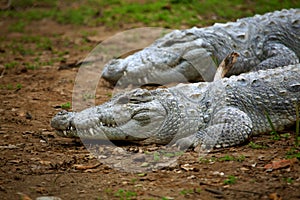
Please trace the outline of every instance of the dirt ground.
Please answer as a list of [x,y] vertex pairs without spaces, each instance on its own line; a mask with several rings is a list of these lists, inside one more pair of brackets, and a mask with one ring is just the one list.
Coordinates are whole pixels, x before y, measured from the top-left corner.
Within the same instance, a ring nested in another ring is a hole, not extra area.
[[[67,102],[72,102],[72,92],[78,68],[72,67],[74,63],[82,59],[100,42],[117,32],[103,27],[94,28],[60,25],[50,20],[44,20],[26,25],[26,33],[31,35],[49,37],[53,45],[45,48],[36,48],[35,42],[25,41],[23,36],[28,36],[23,33],[16,33],[8,30],[8,25],[15,22],[9,21],[1,22],[0,69],[0,103],[0,199],[33,199],[43,196],[54,196],[63,199],[201,199],[205,200],[214,199],[279,199],[300,199],[300,169],[299,160],[295,159],[285,160],[289,152],[299,153],[300,148],[294,148],[294,132],[289,130],[290,135],[285,134],[278,140],[274,140],[272,135],[264,135],[250,139],[252,143],[237,147],[215,150],[200,160],[197,152],[189,151],[181,155],[176,165],[168,166],[148,172],[140,173],[120,171],[102,162],[91,155],[80,140],[68,139],[57,136],[49,124],[52,117],[62,109],[61,105]],[[108,94],[112,92],[112,88],[105,83],[101,81],[96,97],[98,103],[104,102],[110,98]],[[88,38],[81,33],[84,32],[97,32],[96,37]],[[137,145],[129,144],[130,148],[145,148]],[[8,63],[15,63],[13,67],[3,67]],[[36,67],[28,66],[34,62],[38,63]],[[58,52],[68,52],[59,57]],[[273,162],[273,168],[267,166]],[[23,49],[18,45],[23,43]],[[27,51],[34,48],[34,52]]]

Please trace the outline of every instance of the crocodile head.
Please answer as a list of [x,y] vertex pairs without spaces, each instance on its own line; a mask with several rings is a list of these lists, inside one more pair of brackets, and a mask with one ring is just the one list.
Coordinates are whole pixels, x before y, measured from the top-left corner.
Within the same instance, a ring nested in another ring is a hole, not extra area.
[[102,77],[111,83],[116,85],[125,87],[131,84],[135,85],[156,84],[163,85],[167,83],[178,82],[184,82],[204,80],[212,80],[216,67],[214,62],[212,59],[212,45],[203,37],[199,37],[193,33],[194,29],[182,31],[177,30],[170,33],[158,40],[148,47],[131,55],[121,59],[113,59],[105,65],[102,73]]
[[168,109],[155,96],[151,91],[142,89],[138,89],[121,94],[114,97],[109,101],[99,106],[89,108],[77,113],[73,112],[62,111],[52,118],[51,125],[57,132],[59,136],[69,137],[78,136],[84,139],[116,140],[125,140],[134,141],[146,139],[160,132],[160,130],[164,125],[168,115]]

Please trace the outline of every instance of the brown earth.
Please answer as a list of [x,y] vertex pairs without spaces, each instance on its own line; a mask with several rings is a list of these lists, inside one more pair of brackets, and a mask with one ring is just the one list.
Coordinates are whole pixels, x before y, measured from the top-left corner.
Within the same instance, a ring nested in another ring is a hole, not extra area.
[[[37,48],[35,42],[29,42],[24,40],[25,33],[16,33],[8,31],[7,27],[15,21],[2,22],[0,54],[1,73],[0,84],[1,113],[0,120],[0,199],[23,199],[44,196],[55,196],[64,199],[210,199],[281,199],[274,196],[279,195],[284,199],[300,199],[300,165],[297,159],[284,160],[289,152],[293,149],[295,140],[293,132],[287,137],[283,137],[279,140],[274,140],[272,135],[263,135],[250,140],[265,148],[254,148],[247,144],[237,147],[215,150],[202,159],[194,151],[189,151],[179,157],[178,164],[144,173],[137,173],[120,171],[103,163],[92,156],[82,143],[78,140],[68,139],[57,136],[49,124],[52,117],[61,110],[60,105],[72,101],[72,91],[78,68],[70,68],[58,70],[64,66],[70,66],[85,57],[98,43],[117,32],[101,27],[97,28],[77,27],[57,24],[51,21],[45,20],[29,24],[25,31],[31,35],[47,37],[52,41],[52,46],[47,48]],[[98,103],[108,100],[112,90],[106,83],[100,82],[96,98]],[[82,35],[82,31],[89,32],[97,32],[96,37],[88,39]],[[129,144],[129,148],[148,149],[155,149],[155,146],[145,147]],[[281,166],[275,165],[273,170],[264,167],[277,160]],[[27,63],[36,62],[37,56],[40,62],[36,68],[29,67]],[[16,66],[5,69],[4,64],[16,62]],[[68,51],[62,57],[58,57],[58,52]],[[24,46],[23,50],[19,48],[19,44]],[[293,150],[299,154],[299,148]],[[35,51],[28,53],[28,48]],[[46,62],[53,58],[54,62]],[[82,166],[92,167],[82,169]]]

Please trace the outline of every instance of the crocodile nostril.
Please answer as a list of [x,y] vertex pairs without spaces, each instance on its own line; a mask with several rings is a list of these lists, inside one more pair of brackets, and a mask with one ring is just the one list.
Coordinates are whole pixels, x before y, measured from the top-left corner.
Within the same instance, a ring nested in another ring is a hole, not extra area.
[[60,111],[57,115],[64,115],[68,114],[68,111],[64,110]]

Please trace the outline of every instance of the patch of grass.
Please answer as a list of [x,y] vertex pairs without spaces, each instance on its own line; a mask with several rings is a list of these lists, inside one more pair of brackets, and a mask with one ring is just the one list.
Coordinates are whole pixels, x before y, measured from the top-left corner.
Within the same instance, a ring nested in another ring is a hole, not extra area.
[[25,63],[26,69],[31,70],[35,70],[39,68],[36,64],[37,63]]
[[284,181],[289,184],[292,184],[294,180],[292,179],[294,178],[288,177],[287,178],[283,178]]
[[[173,1],[175,0],[167,1],[146,1],[142,3],[127,1],[119,1],[115,1],[108,6],[106,5],[107,9],[104,9],[102,15],[104,17],[97,19],[101,22],[112,27],[121,22],[122,23],[141,22],[146,25],[153,26],[174,27],[178,27],[183,25],[192,26],[206,25],[210,24],[214,21],[225,21],[251,15],[255,13],[262,13],[276,9],[280,9],[282,2],[271,3],[265,0],[252,2],[246,4],[241,0],[225,1],[220,4],[217,0],[203,1],[192,0],[188,1]],[[294,3],[286,3],[285,7],[294,7]],[[214,19],[212,21],[211,19],[213,15]]]
[[153,154],[153,158],[155,162],[158,162],[160,159],[160,153],[158,152],[154,152]]
[[225,157],[221,157],[217,160],[222,161],[236,161],[241,162],[245,160],[245,156],[243,155],[238,156],[238,157],[227,155],[223,156]]
[[6,87],[7,90],[13,90],[14,88],[12,84],[7,84]]
[[138,180],[139,179],[133,178],[132,178],[130,182],[133,184],[135,184]]
[[233,176],[234,175],[229,175],[226,180],[225,179],[223,183],[226,185],[235,184],[237,180],[237,177]]
[[280,138],[288,139],[292,136],[291,135],[290,133],[282,133],[284,134],[280,134]]
[[251,141],[251,142],[247,145],[253,149],[263,149],[268,147],[263,145],[257,144]]
[[270,134],[273,135],[273,139],[275,140],[279,140],[280,138],[280,136],[276,130],[274,125],[270,117],[269,113],[265,111],[265,115],[267,119],[272,131],[271,132]]
[[63,109],[70,109],[71,107],[71,103],[69,102],[67,102],[61,105],[62,110]]
[[97,11],[98,10],[93,7],[83,5],[77,8],[71,8],[67,9],[62,12],[58,12],[55,17],[55,20],[60,23],[65,24],[85,25],[89,25],[93,20],[91,19],[94,17],[96,17]]
[[67,50],[63,51],[54,52],[60,57],[64,56],[70,53],[69,52],[68,50]]
[[53,63],[53,60],[49,60],[47,61],[42,61],[41,63],[41,61],[37,63],[39,66],[44,66],[51,65],[49,66],[53,65],[54,61]]
[[40,36],[25,35],[20,38],[20,42],[27,43],[36,43],[40,42],[42,37]]
[[192,189],[184,189],[180,191],[180,194],[185,196],[186,195],[195,193],[194,192],[194,190]]
[[10,83],[5,85],[0,85],[0,89],[13,90],[19,90],[23,87],[21,83],[18,83],[14,86],[15,85]]
[[88,41],[88,38],[89,36],[93,36],[97,35],[97,31],[82,31],[81,34],[85,41]]
[[45,38],[41,38],[37,44],[36,42],[36,46],[38,49],[45,50],[51,50],[53,49],[52,45],[53,46],[52,42],[49,38],[43,37]]
[[23,56],[30,55],[34,55],[34,51],[30,48],[26,47],[21,43],[20,43],[17,41],[13,41],[13,43],[9,44],[8,48],[11,49],[12,53],[14,54],[18,54],[18,53]]
[[271,138],[274,140],[280,140],[280,135],[276,132],[271,131],[270,133],[273,137]]
[[22,32],[20,33],[24,32],[25,26],[26,26],[26,22],[22,21],[19,21],[15,23],[10,25],[8,29],[10,32]]
[[173,152],[163,151],[158,152],[162,155],[160,156],[169,157],[178,157],[182,155],[183,154],[185,153],[182,151]]
[[[223,1],[221,5],[217,0],[202,1],[194,0],[164,0],[160,1],[146,0],[142,2],[138,1],[120,0],[105,1],[101,0],[77,1],[75,2],[68,0],[62,2],[58,0],[25,0],[23,1],[12,1],[15,5],[12,6],[17,10],[7,10],[0,13],[0,18],[8,17],[18,19],[27,22],[49,18],[63,24],[70,24],[96,26],[100,24],[113,28],[118,28],[120,25],[141,23],[147,26],[156,26],[170,28],[179,28],[183,26],[199,26],[210,25],[216,21],[230,21],[237,18],[245,17],[285,8],[300,7],[299,1],[281,1],[277,0],[273,1],[262,0],[246,2],[241,0]],[[15,31],[23,30],[22,25],[18,28],[11,28]]]
[[136,197],[137,195],[137,193],[129,190],[119,189],[118,191],[114,193],[114,197],[115,196],[120,198],[120,200],[129,200],[133,197]]
[[10,69],[16,67],[18,64],[19,63],[15,61],[11,61],[13,62],[5,63],[4,65],[6,69]]
[[289,150],[286,154],[286,158],[291,159],[292,158],[296,158],[300,160],[300,152],[297,148],[293,148]]
[[22,84],[18,83],[16,85],[16,89],[19,90],[23,87]]
[[225,156],[218,159],[220,161],[234,161],[235,159],[235,157],[229,155],[225,155]]

